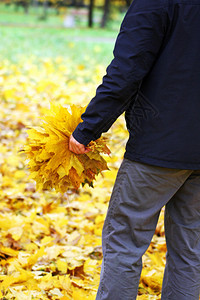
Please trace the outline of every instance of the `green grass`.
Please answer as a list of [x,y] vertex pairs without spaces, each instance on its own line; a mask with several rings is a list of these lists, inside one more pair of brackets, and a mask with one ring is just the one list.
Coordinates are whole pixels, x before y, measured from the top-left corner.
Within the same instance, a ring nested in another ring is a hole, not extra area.
[[103,30],[91,29],[63,29],[41,28],[8,27],[1,27],[0,30],[1,41],[0,46],[0,59],[8,59],[15,62],[22,58],[35,57],[39,59],[44,58],[51,58],[62,57],[65,59],[69,59],[75,63],[80,63],[101,64],[105,65],[109,63],[112,57],[112,53],[114,45],[115,37],[117,36],[117,32],[111,32]]
[[[0,59],[7,59],[17,63],[22,58],[34,57],[38,60],[45,58],[52,58],[61,57],[70,60],[76,64],[82,63],[89,64],[100,64],[107,65],[113,57],[112,53],[122,17],[124,17],[118,13],[118,22],[115,18],[115,26],[110,26],[106,29],[101,29],[96,25],[91,29],[81,25],[79,27],[71,28],[63,28],[63,14],[59,16],[55,14],[55,9],[50,9],[47,20],[45,21],[38,20],[38,14],[36,14],[35,8],[32,7],[28,15],[24,14],[22,7],[17,13],[13,6],[7,6],[0,4],[0,37],[1,41],[0,46]],[[40,13],[41,15],[41,8],[39,8]]]

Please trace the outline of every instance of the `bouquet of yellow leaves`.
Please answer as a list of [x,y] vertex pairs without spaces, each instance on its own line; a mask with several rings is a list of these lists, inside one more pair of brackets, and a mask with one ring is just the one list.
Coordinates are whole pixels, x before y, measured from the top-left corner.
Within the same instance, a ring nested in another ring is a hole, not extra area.
[[85,111],[85,107],[72,105],[68,108],[60,105],[51,104],[51,108],[45,117],[40,127],[33,127],[28,130],[28,138],[24,150],[29,160],[28,166],[30,171],[30,177],[36,181],[37,188],[42,189],[50,189],[55,188],[56,191],[61,192],[65,192],[69,189],[78,189],[80,185],[89,184],[89,186],[93,186],[93,181],[95,180],[95,176],[103,170],[107,170],[108,168],[105,160],[100,153],[110,154],[110,151],[106,145],[106,139],[102,137],[95,141],[92,141],[87,147],[92,150],[85,154],[75,154],[69,151],[69,138],[77,126],[81,121],[81,114]]

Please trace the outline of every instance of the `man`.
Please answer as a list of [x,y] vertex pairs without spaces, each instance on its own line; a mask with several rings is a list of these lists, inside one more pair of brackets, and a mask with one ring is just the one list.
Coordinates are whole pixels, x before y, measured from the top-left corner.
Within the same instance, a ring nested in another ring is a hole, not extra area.
[[154,233],[161,208],[165,205],[165,228],[167,247],[166,265],[163,283],[162,294],[162,300],[198,300],[200,288],[200,33],[200,0],[134,0],[122,23],[114,51],[114,58],[108,68],[102,84],[98,87],[96,95],[91,101],[82,117],[83,122],[79,124],[70,139],[69,149],[78,154],[85,153],[89,142],[100,137],[101,133],[107,131],[120,114],[125,111],[127,126],[130,136],[127,144],[123,162],[119,170],[111,198],[108,211],[103,230],[103,259],[100,283],[96,300],[131,300],[136,299],[142,263],[141,258],[148,247]]

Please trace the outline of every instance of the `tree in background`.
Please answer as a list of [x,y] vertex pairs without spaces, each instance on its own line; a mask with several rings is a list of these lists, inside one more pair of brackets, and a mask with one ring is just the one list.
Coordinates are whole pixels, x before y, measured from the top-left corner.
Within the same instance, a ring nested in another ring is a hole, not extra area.
[[59,14],[59,10],[63,8],[69,7],[82,8],[84,7],[88,9],[88,27],[92,27],[94,23],[93,21],[94,17],[94,8],[97,7],[101,9],[102,9],[102,18],[100,24],[100,25],[103,29],[106,26],[110,16],[111,7],[115,7],[113,6],[120,7],[129,6],[132,0],[98,0],[98,3],[95,3],[95,0],[2,0],[2,2],[8,5],[13,4],[17,7],[16,8],[17,10],[20,6],[24,8],[24,13],[28,14],[30,5],[31,6],[36,7],[43,7],[43,12],[39,19],[42,20],[46,20],[48,15],[48,9],[49,7],[53,7],[55,8],[57,13]]

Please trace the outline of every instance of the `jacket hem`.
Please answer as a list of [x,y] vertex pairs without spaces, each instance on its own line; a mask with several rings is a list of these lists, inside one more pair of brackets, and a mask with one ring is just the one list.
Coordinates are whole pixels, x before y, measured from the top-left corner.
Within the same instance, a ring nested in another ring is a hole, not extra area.
[[191,170],[200,170],[200,163],[179,162],[175,161],[168,161],[160,159],[144,156],[139,155],[134,153],[129,153],[125,152],[124,157],[125,158],[134,161],[142,163],[160,167],[176,169]]

